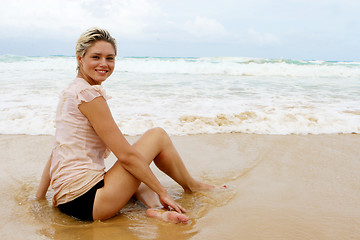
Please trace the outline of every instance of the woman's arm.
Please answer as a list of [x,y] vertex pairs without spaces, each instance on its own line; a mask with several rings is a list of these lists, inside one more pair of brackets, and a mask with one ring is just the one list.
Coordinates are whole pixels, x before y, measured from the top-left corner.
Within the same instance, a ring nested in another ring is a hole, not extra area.
[[[160,183],[141,154],[137,152],[135,148],[131,146],[125,138],[116,124],[113,118],[107,103],[103,97],[99,97],[89,102],[84,102],[80,104],[79,109],[88,119],[99,136],[103,141],[111,150],[122,164],[124,168],[128,171],[135,177],[144,183],[162,198],[167,199],[169,197],[164,187]],[[169,206],[177,209],[179,208],[171,203]],[[169,202],[173,202],[170,199]]]
[[51,161],[51,157],[50,157],[46,164],[44,168],[40,182],[36,195],[36,199],[38,200],[46,197],[46,193],[50,184],[50,171]]

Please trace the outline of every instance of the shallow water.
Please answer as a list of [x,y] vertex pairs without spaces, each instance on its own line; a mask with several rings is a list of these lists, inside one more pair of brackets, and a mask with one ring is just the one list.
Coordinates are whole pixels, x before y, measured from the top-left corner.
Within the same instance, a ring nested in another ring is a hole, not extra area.
[[[35,201],[34,195],[42,170],[52,146],[53,136],[0,135],[0,149],[6,160],[2,159],[0,195],[0,225],[1,239],[102,239],[193,239],[197,240],[228,239],[236,239],[240,236],[246,239],[318,239],[323,240],[360,239],[360,174],[360,162],[359,135],[311,135],[303,136],[291,135],[283,136],[244,134],[227,134],[223,135],[199,135],[179,137],[173,137],[174,142],[190,171],[195,177],[209,183],[228,185],[228,190],[190,194],[186,194],[174,183],[154,169],[156,174],[172,196],[187,209],[190,220],[188,224],[170,224],[147,218],[140,202],[132,201],[115,217],[103,222],[98,221],[92,223],[78,221],[61,213],[51,206],[51,191],[47,196],[47,200]],[[109,168],[115,160],[112,155],[106,163]],[[127,138],[132,142],[136,138]]]
[[[109,220],[102,222],[98,221],[93,223],[78,221],[63,214],[49,204],[50,200],[44,201],[34,201],[31,196],[27,200],[22,196],[18,199],[22,206],[17,209],[18,212],[27,212],[26,216],[22,215],[21,225],[30,225],[29,227],[37,229],[34,236],[38,236],[48,239],[56,239],[60,240],[71,239],[168,239],[169,235],[177,239],[189,239],[199,232],[193,228],[197,221],[213,208],[223,205],[232,198],[233,193],[228,192],[224,193],[211,194],[207,193],[190,195],[186,194],[180,195],[170,194],[189,211],[188,215],[190,219],[188,224],[174,225],[145,217],[144,207],[138,202],[134,200],[128,203],[126,207],[115,217]],[[33,194],[34,189],[27,192]],[[26,200],[24,203],[20,200]]]
[[[168,190],[169,194],[184,207],[188,210],[189,223],[178,225],[168,224],[146,217],[144,205],[135,200],[131,200],[115,218],[102,222],[84,222],[76,220],[60,212],[57,208],[53,208],[51,204],[52,190],[48,192],[46,200],[37,201],[34,197],[42,169],[52,144],[53,136],[27,136],[5,135],[1,142],[4,156],[8,156],[10,161],[3,161],[3,167],[1,173],[1,179],[3,184],[0,188],[2,194],[0,212],[2,216],[2,239],[103,239],[168,239],[169,235],[179,239],[189,239],[199,231],[194,228],[198,219],[206,215],[208,211],[216,207],[220,207],[229,202],[235,195],[234,188],[226,191],[219,190],[212,192],[205,192],[190,194],[184,193],[181,188],[158,170],[152,166],[153,170]],[[222,179],[214,179],[212,173],[198,173],[200,179],[216,184],[223,183],[225,175]],[[115,160],[112,154],[106,162],[107,168],[111,167]],[[20,144],[22,147],[21,151],[13,152]],[[35,144],[41,141],[42,148]],[[21,225],[21,231],[16,229]],[[34,159],[37,155],[38,159]]]

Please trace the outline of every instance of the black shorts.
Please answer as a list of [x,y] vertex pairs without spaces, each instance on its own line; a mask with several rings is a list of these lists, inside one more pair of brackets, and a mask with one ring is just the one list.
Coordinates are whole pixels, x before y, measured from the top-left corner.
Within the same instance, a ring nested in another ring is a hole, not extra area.
[[87,192],[86,193],[71,201],[63,204],[58,205],[60,211],[68,215],[80,220],[87,221],[93,221],[93,213],[92,215],[95,197],[97,189],[102,188],[104,185],[104,180],[102,180],[98,183]]

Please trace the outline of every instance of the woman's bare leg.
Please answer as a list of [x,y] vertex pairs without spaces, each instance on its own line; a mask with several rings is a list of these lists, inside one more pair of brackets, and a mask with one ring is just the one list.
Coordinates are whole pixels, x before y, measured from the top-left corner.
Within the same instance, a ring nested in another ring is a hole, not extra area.
[[[184,190],[188,192],[192,192],[200,190],[205,190],[214,188],[215,186],[203,183],[197,181],[190,175],[167,133],[163,129],[159,128],[155,128],[146,133],[144,135],[140,140],[133,145],[137,150],[145,155],[150,156],[153,160],[156,166],[170,177],[180,185],[182,186]],[[158,143],[156,151],[152,142],[155,138]],[[146,135],[148,133],[154,136],[152,137],[147,137]]]
[[134,195],[134,197],[142,203],[148,208],[161,208],[163,207],[159,200],[158,195],[147,186],[143,183],[141,183],[138,189]]
[[[133,146],[144,158],[147,164],[150,164],[153,160],[160,169],[182,186],[185,191],[191,191],[204,190],[214,188],[214,186],[202,183],[195,180],[189,173],[166,132],[160,128],[155,128],[146,132]],[[95,197],[93,215],[94,219],[104,220],[111,217],[121,210],[138,189],[140,185],[140,181],[137,179],[124,168],[118,160],[111,169],[105,174],[104,181],[104,188],[98,189]]]
[[120,211],[135,193],[140,185],[140,181],[137,179],[124,168],[118,160],[112,167],[105,175],[104,180],[104,187],[97,190],[94,201],[93,214],[94,220],[104,220],[112,217]]

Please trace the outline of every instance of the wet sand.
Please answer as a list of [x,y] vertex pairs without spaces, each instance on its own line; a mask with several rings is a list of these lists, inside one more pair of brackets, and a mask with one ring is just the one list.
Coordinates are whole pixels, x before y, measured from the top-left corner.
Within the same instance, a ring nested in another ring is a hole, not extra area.
[[[191,173],[197,178],[210,183],[227,185],[230,189],[192,194],[184,194],[177,185],[155,169],[156,173],[173,197],[188,209],[190,220],[188,224],[174,225],[147,218],[140,203],[132,201],[115,217],[107,221],[90,223],[77,221],[61,213],[55,208],[51,207],[51,190],[47,196],[47,201],[34,201],[34,195],[42,170],[51,150],[53,142],[53,136],[0,135],[1,166],[0,171],[1,184],[0,189],[0,239],[92,239],[96,240],[119,239],[267,239],[360,239],[360,135],[353,134],[339,135],[290,135],[221,134],[215,135],[176,136],[172,138]],[[116,161],[113,155],[105,161],[108,168]],[[137,137],[128,137],[132,143]]]

